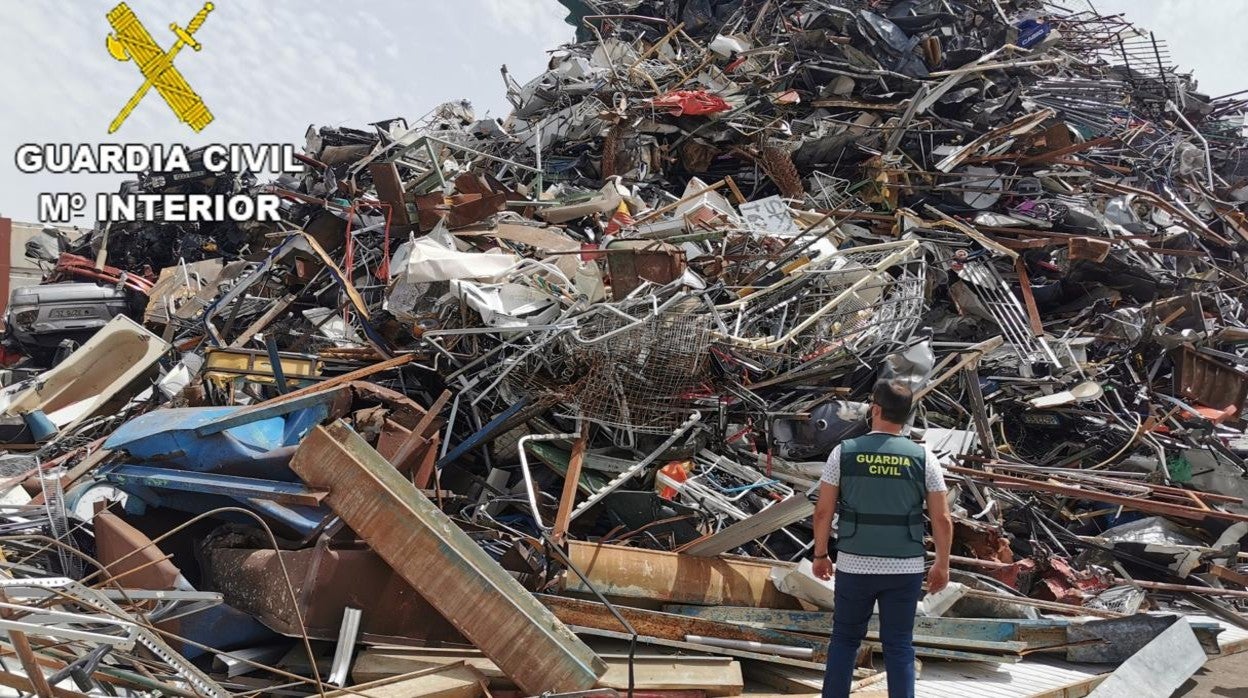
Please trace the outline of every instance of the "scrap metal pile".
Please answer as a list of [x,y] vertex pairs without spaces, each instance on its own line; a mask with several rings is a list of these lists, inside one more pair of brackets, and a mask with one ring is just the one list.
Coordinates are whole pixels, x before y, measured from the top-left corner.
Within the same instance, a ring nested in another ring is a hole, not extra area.
[[[909,380],[919,396],[910,434],[940,455],[952,493],[955,585],[925,605],[915,638],[926,676],[952,665],[1071,660],[1111,684],[1162,651],[1178,669],[1152,677],[1157,689],[1180,683],[1246,623],[1248,513],[1243,408],[1248,392],[1248,206],[1243,100],[1207,96],[1169,61],[1164,41],[1122,19],[1030,1],[566,0],[578,41],[551,53],[548,71],[524,84],[504,72],[511,116],[477,120],[469,103],[446,103],[418,121],[307,130],[303,173],[259,185],[249,173],[184,181],[147,174],[132,188],[277,193],[286,201],[281,225],[102,224],[81,240],[48,240],[31,251],[56,269],[9,311],[9,347],[26,353],[0,398],[4,475],[0,683],[27,692],[193,695],[529,695],[595,688],[686,691],[688,696],[738,695],[748,679],[789,690],[817,690],[830,627],[830,590],[810,575],[812,493],[829,450],[865,430],[869,389],[881,377]],[[880,681],[866,652],[861,685]]]

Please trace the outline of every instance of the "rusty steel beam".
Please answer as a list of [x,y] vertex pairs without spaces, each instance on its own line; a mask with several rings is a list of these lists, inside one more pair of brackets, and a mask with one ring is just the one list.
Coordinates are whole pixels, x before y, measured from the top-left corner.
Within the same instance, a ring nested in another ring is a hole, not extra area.
[[307,484],[329,490],[325,502],[405,580],[528,694],[585,690],[594,686],[608,666],[457,526],[345,423],[339,420],[327,427],[316,427],[300,445],[290,466]]
[[1085,500],[1117,505],[1138,511],[1199,521],[1205,517],[1233,521],[1248,521],[1248,516],[1214,509],[1205,509],[1109,493],[1085,487],[1055,484],[955,466],[946,466],[946,471],[958,475],[965,475],[973,479],[1004,489],[1045,492]]
[[[707,558],[661,551],[589,543],[572,540],[568,542],[568,554],[572,564],[585,573],[590,583],[604,595],[655,600],[667,603],[682,603],[800,609],[796,598],[776,590],[769,577],[772,564],[737,559]],[[567,575],[565,590],[588,593],[592,590],[576,575]]]
[[[829,644],[826,637],[817,637],[779,630],[746,626],[714,619],[620,606],[615,609],[626,619],[641,636],[684,642],[691,635],[729,640],[812,649],[813,657],[810,661],[818,663],[825,662]],[[623,628],[603,603],[542,594],[539,598],[561,621],[568,625],[617,631]],[[767,654],[761,650],[749,650],[753,654]],[[714,651],[723,652],[725,648],[717,646]]]

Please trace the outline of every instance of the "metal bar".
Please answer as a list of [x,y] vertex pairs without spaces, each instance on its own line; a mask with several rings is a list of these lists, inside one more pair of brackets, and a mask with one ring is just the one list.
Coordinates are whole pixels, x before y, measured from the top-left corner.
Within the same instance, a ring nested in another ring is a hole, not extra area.
[[274,337],[267,335],[265,342],[271,367],[276,384],[277,389],[280,394],[285,394],[289,392],[289,388],[287,383],[286,378],[282,365],[279,351]]
[[120,485],[133,484],[158,489],[164,489],[197,493],[212,493],[238,498],[258,498],[282,503],[309,506],[319,506],[326,493],[296,483],[250,478],[212,473],[202,473],[145,466],[124,464],[105,467],[98,472],[102,480]]
[[567,471],[564,475],[565,480],[559,503],[552,535],[554,540],[561,543],[565,539],[569,529],[570,517],[575,501],[588,442],[589,430],[589,425],[588,421],[582,421],[580,433],[573,444],[568,463]]
[[617,476],[576,507],[569,517],[569,521],[573,521],[595,504],[617,489],[652,463],[683,435],[701,420],[700,412],[694,412],[686,421],[673,432],[665,442],[655,449],[646,457],[630,468]]
[[814,512],[814,504],[804,495],[796,494],[780,502],[775,504],[750,517],[735,523],[711,535],[693,542],[683,548],[678,552],[699,557],[712,557],[727,552],[780,529],[809,517]]
[[607,666],[463,531],[341,420],[327,427],[315,427],[292,458],[291,467],[308,484],[330,490],[325,502],[401,576],[524,690],[534,694],[545,691],[562,692],[591,688]]
[[537,525],[541,529],[547,528],[542,518],[536,496],[536,490],[530,470],[526,446],[533,441],[552,441],[578,438],[580,434],[580,426],[578,423],[578,431],[569,433],[528,434],[520,438],[517,445],[521,469],[532,514]]
[[490,439],[501,426],[528,405],[528,396],[522,398],[492,419],[478,431],[452,449],[438,460],[436,466],[439,471],[446,465],[454,462],[468,452]]
[[357,639],[359,635],[362,613],[361,609],[348,607],[344,609],[343,616],[331,668],[331,673],[328,679],[328,683],[341,687],[346,685]]

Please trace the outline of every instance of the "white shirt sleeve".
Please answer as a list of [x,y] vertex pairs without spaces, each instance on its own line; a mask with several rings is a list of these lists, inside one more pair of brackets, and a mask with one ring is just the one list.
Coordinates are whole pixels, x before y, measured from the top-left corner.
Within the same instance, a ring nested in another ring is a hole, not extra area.
[[840,467],[841,447],[839,444],[834,447],[829,455],[822,471],[821,482],[834,486],[839,486],[840,476]]
[[948,488],[944,479],[944,472],[934,451],[929,447],[925,446],[926,455],[925,480],[926,488],[928,492],[945,492]]

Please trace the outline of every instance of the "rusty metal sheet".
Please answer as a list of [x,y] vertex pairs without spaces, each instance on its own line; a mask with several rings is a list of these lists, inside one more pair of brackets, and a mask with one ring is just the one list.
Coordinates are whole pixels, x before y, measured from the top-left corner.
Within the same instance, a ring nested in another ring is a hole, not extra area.
[[500,193],[481,196],[458,196],[453,198],[446,217],[447,228],[454,229],[478,223],[488,217],[505,209],[507,197],[506,193]]
[[96,558],[105,565],[107,576],[114,579],[127,588],[154,590],[170,590],[176,588],[182,571],[153,543],[149,537],[114,514],[103,510],[93,517],[96,549]]
[[664,243],[625,240],[615,242],[605,250],[612,284],[612,296],[618,300],[628,295],[644,281],[650,281],[659,284],[665,284],[677,279],[685,270],[685,254],[683,250]]
[[1206,406],[1221,409],[1234,406],[1237,410],[1237,417],[1242,411],[1245,400],[1248,396],[1248,374],[1225,363],[1201,353],[1189,345],[1185,345],[1175,354],[1177,391],[1183,399],[1198,402]]
[[[771,564],[734,559],[697,557],[669,552],[569,541],[569,558],[584,573],[595,587],[604,595],[660,601],[667,603],[679,603],[800,609],[798,600],[777,590],[769,579]],[[589,588],[575,574],[568,574],[565,584],[568,591],[589,592]]]
[[402,181],[396,164],[392,162],[375,162],[369,164],[368,169],[380,199],[390,205],[393,224],[399,226],[409,226],[411,222],[406,206]]
[[272,629],[287,636],[300,637],[300,624],[282,574],[281,562],[289,573],[304,625],[311,639],[336,640],[344,606],[362,609],[361,638],[365,642],[392,644],[417,644],[443,642],[462,643],[464,638],[434,608],[374,552],[366,549],[331,548],[323,542],[314,548],[281,551],[281,561],[273,550],[244,547],[227,547],[225,540],[204,550],[204,573],[213,588],[222,592],[228,604],[256,618]]
[[567,692],[592,688],[607,665],[356,433],[340,420],[327,427],[316,427],[296,452],[290,466],[307,483],[330,490],[325,502],[416,590],[475,645],[500,666],[524,690],[532,694],[548,691]]

